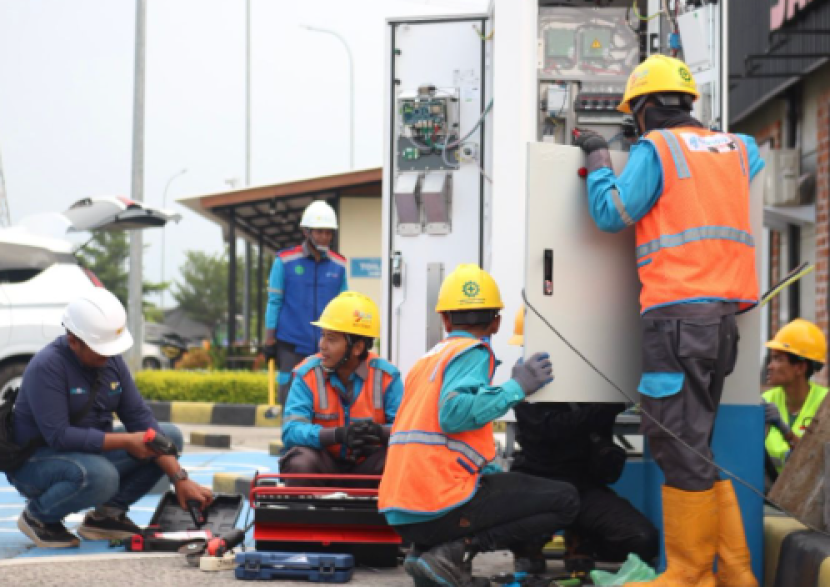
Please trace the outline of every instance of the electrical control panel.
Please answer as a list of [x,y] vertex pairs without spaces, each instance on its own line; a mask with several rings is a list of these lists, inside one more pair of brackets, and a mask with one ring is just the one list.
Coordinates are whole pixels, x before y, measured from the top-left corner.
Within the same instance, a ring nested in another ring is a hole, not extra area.
[[398,127],[397,156],[398,170],[405,171],[450,170],[457,166],[459,159],[457,152],[459,145],[453,143],[459,139],[459,107],[458,90],[454,88],[436,88],[432,86],[426,86],[414,91],[403,91],[398,96]]

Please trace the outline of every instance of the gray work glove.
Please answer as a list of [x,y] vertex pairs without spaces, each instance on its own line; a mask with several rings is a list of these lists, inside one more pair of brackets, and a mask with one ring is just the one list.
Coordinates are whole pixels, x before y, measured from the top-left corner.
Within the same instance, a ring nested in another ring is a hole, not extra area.
[[765,423],[777,427],[784,436],[788,436],[791,430],[788,424],[784,421],[780,412],[776,404],[772,403],[768,403],[764,401],[762,404],[765,410]]
[[536,353],[526,361],[519,360],[514,366],[512,370],[512,379],[516,381],[522,389],[526,396],[530,396],[537,391],[554,380],[552,369],[552,365],[549,353]]
[[612,168],[609,151],[609,146],[606,140],[598,134],[592,131],[581,131],[578,137],[575,138],[574,145],[579,147],[587,154],[586,167],[589,173],[604,167]]

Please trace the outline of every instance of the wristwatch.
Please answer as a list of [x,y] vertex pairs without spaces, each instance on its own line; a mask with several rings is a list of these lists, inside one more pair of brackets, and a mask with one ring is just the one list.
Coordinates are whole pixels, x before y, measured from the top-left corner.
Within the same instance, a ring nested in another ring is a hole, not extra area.
[[169,476],[169,480],[173,483],[189,479],[189,476],[187,470],[181,467],[174,475]]

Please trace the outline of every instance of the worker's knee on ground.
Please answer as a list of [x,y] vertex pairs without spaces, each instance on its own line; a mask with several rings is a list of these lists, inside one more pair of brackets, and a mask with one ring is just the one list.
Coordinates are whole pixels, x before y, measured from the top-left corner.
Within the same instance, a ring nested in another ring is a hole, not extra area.
[[160,423],[159,425],[161,433],[172,441],[173,441],[180,453],[182,453],[184,448],[184,440],[182,432],[175,424],[169,423]]

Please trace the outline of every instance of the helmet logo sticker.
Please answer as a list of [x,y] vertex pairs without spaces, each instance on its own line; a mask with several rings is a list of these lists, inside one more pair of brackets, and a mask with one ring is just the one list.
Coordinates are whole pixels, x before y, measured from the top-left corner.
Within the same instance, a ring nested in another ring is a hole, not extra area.
[[362,312],[356,309],[353,314],[355,320],[354,321],[355,325],[361,324],[361,326],[370,327],[372,320],[372,314],[368,312]]
[[472,298],[478,295],[480,291],[480,287],[477,283],[472,281],[468,281],[463,285],[462,290],[465,296]]
[[686,82],[691,82],[692,78],[692,77],[689,71],[686,67],[679,67],[678,72],[682,80]]

